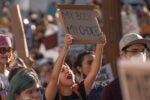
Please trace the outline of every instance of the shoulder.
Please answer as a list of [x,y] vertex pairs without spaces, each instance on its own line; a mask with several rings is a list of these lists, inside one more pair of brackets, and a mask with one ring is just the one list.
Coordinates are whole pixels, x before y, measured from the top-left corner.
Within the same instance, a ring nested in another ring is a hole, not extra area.
[[78,83],[73,84],[72,86],[72,90],[75,92],[85,91],[84,85],[84,81],[81,81],[83,82],[76,84]]
[[115,90],[113,89],[120,87],[119,79],[118,78],[116,79],[106,86],[105,85],[104,90],[106,89],[113,90],[111,89]]
[[120,94],[121,96],[120,84],[119,83],[119,79],[118,78],[113,81],[108,85],[104,87],[101,94],[101,99],[103,100],[107,100],[105,99],[110,100],[119,100],[117,99],[113,99],[117,97],[117,94],[120,98],[121,97]]
[[8,79],[4,76],[0,74],[0,95],[2,96],[6,96],[9,85]]
[[86,96],[87,98],[84,85],[84,81],[80,82],[82,83],[74,84],[72,87],[73,92],[77,94],[78,96],[79,97],[83,99],[81,100],[86,100]]
[[90,92],[87,97],[88,99],[89,100],[99,100],[100,99],[100,95],[102,91],[102,87],[103,88],[100,84],[94,84]]
[[77,85],[76,83],[72,85],[72,89],[73,91],[77,91],[78,89],[78,83]]

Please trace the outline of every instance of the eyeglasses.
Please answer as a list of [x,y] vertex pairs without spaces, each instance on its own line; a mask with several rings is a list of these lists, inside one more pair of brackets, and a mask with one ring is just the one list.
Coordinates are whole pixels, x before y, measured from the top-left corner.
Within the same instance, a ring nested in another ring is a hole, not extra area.
[[147,54],[148,52],[146,48],[145,48],[141,50],[127,50],[127,49],[123,51],[131,53],[134,55],[141,53]]
[[3,54],[12,52],[14,50],[10,47],[0,47],[0,54]]

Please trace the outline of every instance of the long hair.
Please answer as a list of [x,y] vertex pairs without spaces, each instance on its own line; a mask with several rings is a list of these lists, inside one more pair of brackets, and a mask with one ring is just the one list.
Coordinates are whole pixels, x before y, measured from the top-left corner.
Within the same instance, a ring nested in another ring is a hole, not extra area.
[[15,63],[17,58],[17,57],[14,51],[10,52],[12,53],[10,59],[10,60],[7,65],[8,68],[12,67]]
[[82,63],[84,59],[85,56],[91,54],[95,54],[91,51],[85,51],[83,52],[78,55],[74,64],[74,66],[78,74],[80,74],[80,73],[77,69],[77,67],[82,67]]

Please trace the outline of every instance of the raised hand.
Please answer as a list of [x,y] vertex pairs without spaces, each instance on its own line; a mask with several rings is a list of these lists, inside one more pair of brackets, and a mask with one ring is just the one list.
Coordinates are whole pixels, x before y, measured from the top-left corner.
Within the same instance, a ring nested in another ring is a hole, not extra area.
[[64,39],[64,45],[65,47],[69,47],[72,43],[73,37],[69,34],[65,34]]
[[101,33],[100,36],[100,40],[98,44],[100,44],[104,46],[107,42],[107,41],[106,37],[104,33]]
[[64,39],[64,45],[61,51],[60,52],[59,56],[57,58],[52,71],[50,77],[49,75],[50,79],[48,85],[45,92],[46,98],[48,100],[54,100],[55,97],[58,89],[59,81],[59,75],[62,67],[64,63],[65,57],[66,59],[67,52],[69,48],[69,47],[72,43],[72,39],[73,39],[71,35],[69,34],[65,34]]

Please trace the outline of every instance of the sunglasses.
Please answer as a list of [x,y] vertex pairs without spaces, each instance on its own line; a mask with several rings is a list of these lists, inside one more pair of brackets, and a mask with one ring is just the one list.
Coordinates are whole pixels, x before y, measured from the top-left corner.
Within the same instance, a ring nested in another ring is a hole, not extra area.
[[10,47],[0,47],[0,54],[3,54],[12,52],[14,50]]

